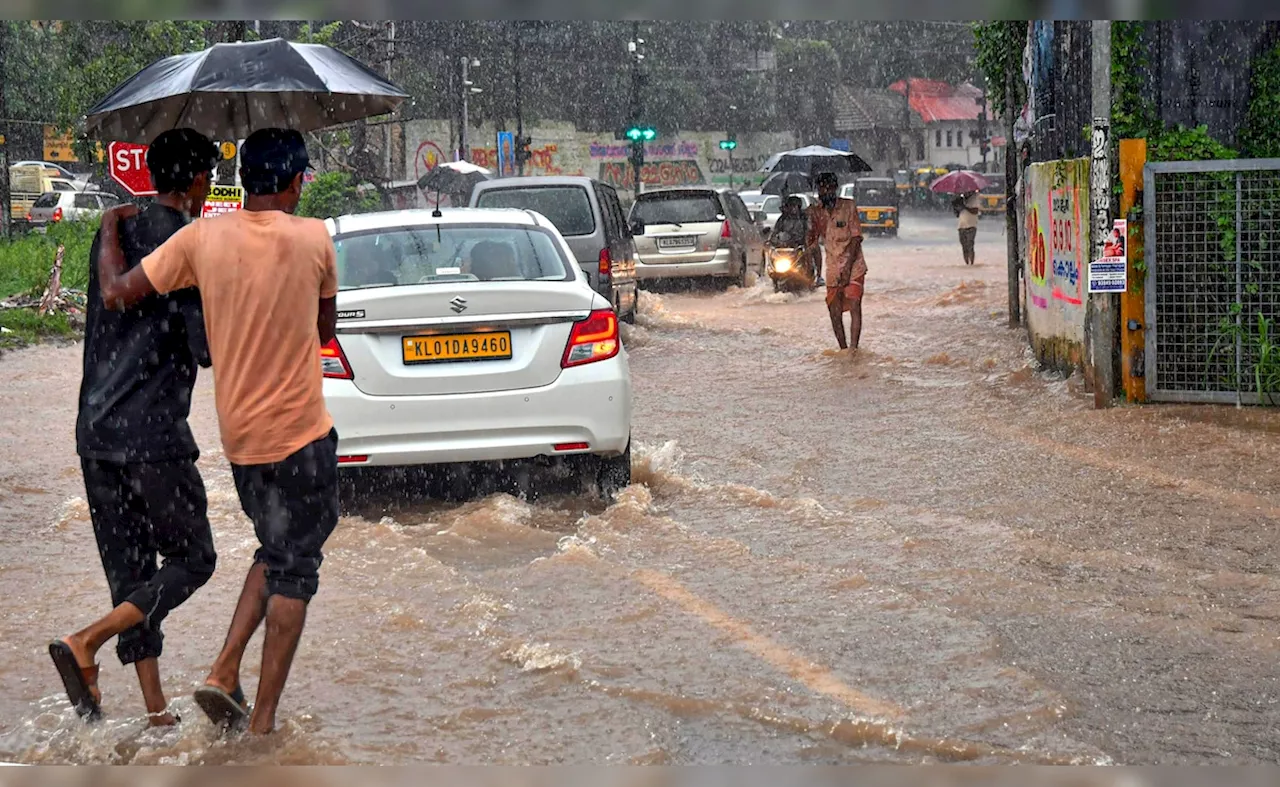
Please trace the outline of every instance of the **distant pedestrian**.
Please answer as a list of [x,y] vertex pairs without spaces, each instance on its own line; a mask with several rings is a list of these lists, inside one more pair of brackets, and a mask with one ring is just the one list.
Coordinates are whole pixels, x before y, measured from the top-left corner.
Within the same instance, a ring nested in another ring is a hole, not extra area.
[[163,649],[162,621],[212,577],[216,559],[203,482],[196,465],[199,452],[187,421],[198,366],[210,366],[199,293],[191,288],[149,297],[127,314],[113,310],[100,267],[112,278],[117,270],[138,269],[140,261],[201,213],[219,155],[212,141],[189,128],[162,133],[150,145],[145,156],[158,196],[146,210],[117,226],[115,213],[103,224],[90,249],[83,372],[76,435],[92,526],[115,609],[82,631],[51,643],[50,654],[79,715],[92,719],[100,716],[97,652],[114,636],[118,657],[124,665],[134,664],[152,727],[173,725],[177,718],[168,712],[157,663]]
[[[248,194],[245,209],[197,222],[178,233],[114,284],[114,296],[133,304],[152,294],[196,285],[202,294],[212,358],[221,437],[244,511],[252,521],[260,546],[247,576],[225,643],[195,701],[216,724],[236,727],[247,721],[250,733],[263,734],[273,731],[278,706],[304,626],[308,604],[317,591],[323,546],[338,522],[336,431],[323,399],[320,347],[335,338],[337,275],[335,247],[322,220],[294,217],[309,161],[303,137],[296,132],[270,128],[250,135],[241,149],[241,179]],[[265,618],[267,624],[256,701],[250,715],[240,686],[241,664],[247,645]]]
[[968,192],[956,200],[957,205],[959,238],[965,265],[974,265],[976,257],[975,246],[981,208],[981,204],[978,192]]

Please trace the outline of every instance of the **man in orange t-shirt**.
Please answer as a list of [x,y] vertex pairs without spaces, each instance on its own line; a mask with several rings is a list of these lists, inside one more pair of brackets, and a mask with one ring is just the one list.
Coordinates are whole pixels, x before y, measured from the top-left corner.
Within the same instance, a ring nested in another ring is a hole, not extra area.
[[[338,521],[336,431],[323,399],[320,348],[335,336],[337,284],[336,253],[323,221],[294,217],[309,159],[300,133],[271,129],[252,133],[241,149],[241,178],[248,195],[245,209],[191,223],[126,274],[122,265],[101,281],[104,301],[122,308],[151,295],[196,286],[202,296],[222,441],[245,513],[253,522],[260,543],[222,651],[195,700],[217,725],[237,726],[247,720],[252,734],[273,731],[278,704],[305,621],[307,604],[317,591],[323,546]],[[261,676],[251,717],[238,679],[244,650],[265,616],[267,623]],[[103,245],[115,244],[116,221],[129,210],[112,210],[103,220]]]
[[[822,172],[817,177],[819,202],[808,209],[809,229],[806,247],[818,259],[826,258],[824,276],[827,289],[826,301],[834,334],[840,349],[858,349],[862,327],[862,303],[867,267],[862,250],[862,236],[857,205],[853,199],[838,198],[839,182],[834,172]],[[851,314],[848,339],[843,324],[844,312]]]

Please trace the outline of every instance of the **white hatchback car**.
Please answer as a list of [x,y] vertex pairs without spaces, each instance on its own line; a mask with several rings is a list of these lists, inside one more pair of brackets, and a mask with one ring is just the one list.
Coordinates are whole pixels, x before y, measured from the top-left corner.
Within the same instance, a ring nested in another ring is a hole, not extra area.
[[339,454],[341,467],[397,467],[552,458],[585,470],[602,494],[610,496],[630,483],[632,390],[627,357],[612,304],[589,287],[564,238],[543,215],[524,210],[459,208],[441,211],[413,210],[345,216],[327,221],[337,252],[339,282],[337,336],[322,352],[325,397],[339,434]]

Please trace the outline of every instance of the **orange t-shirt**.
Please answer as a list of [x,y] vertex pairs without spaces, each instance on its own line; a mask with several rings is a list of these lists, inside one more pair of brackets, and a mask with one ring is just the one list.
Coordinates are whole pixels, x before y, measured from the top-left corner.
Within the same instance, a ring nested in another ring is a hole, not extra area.
[[200,290],[215,383],[215,395],[224,452],[231,463],[239,465],[271,464],[283,460],[306,445],[327,435],[333,424],[323,398],[318,321],[319,300],[337,295],[336,252],[322,220],[301,218],[277,211],[239,211],[196,221],[180,230],[141,263],[146,276],[160,294],[195,285]]

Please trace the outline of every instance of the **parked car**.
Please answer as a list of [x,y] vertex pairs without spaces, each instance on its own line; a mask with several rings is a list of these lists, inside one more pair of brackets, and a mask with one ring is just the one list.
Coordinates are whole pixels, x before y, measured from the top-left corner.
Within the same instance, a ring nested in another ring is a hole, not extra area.
[[10,167],[36,166],[52,171],[52,176],[76,182],[82,182],[87,181],[87,176],[75,173],[63,166],[53,162],[29,160],[25,161],[11,162]]
[[673,278],[710,277],[747,286],[749,270],[763,276],[765,268],[765,245],[756,223],[764,220],[763,212],[753,216],[739,196],[729,189],[709,187],[684,187],[641,193],[636,198],[629,217],[636,240],[638,255],[637,273],[640,280]]
[[609,301],[590,286],[575,260],[571,247],[548,218],[527,209],[442,209],[440,218],[425,210],[369,213],[327,220],[337,251],[339,279],[337,337],[322,349],[325,399],[339,434],[340,467],[347,473],[370,467],[397,467],[539,459],[571,465],[608,496],[630,483],[632,389],[626,350],[621,343],[618,318]]
[[15,223],[22,224],[29,228],[25,221],[35,202],[43,195],[49,192],[74,192],[84,190],[84,183],[60,177],[57,170],[45,167],[39,161],[32,164],[14,165],[9,168],[10,206],[11,216],[15,218]]
[[64,221],[83,221],[99,219],[106,210],[120,203],[113,195],[97,192],[87,192],[51,191],[43,194],[35,200],[26,217],[31,228],[36,231],[45,231],[49,224]]
[[533,210],[548,218],[568,242],[578,264],[595,290],[611,302],[622,320],[634,322],[637,306],[636,247],[620,201],[614,188],[595,179],[586,177],[519,177],[479,182],[472,191],[471,207],[490,208],[515,208]]
[[[763,236],[767,238],[781,214],[782,197],[775,195],[766,195],[759,192],[741,192],[739,195],[753,216],[759,219],[756,223]],[[764,213],[763,217],[757,216]]]

